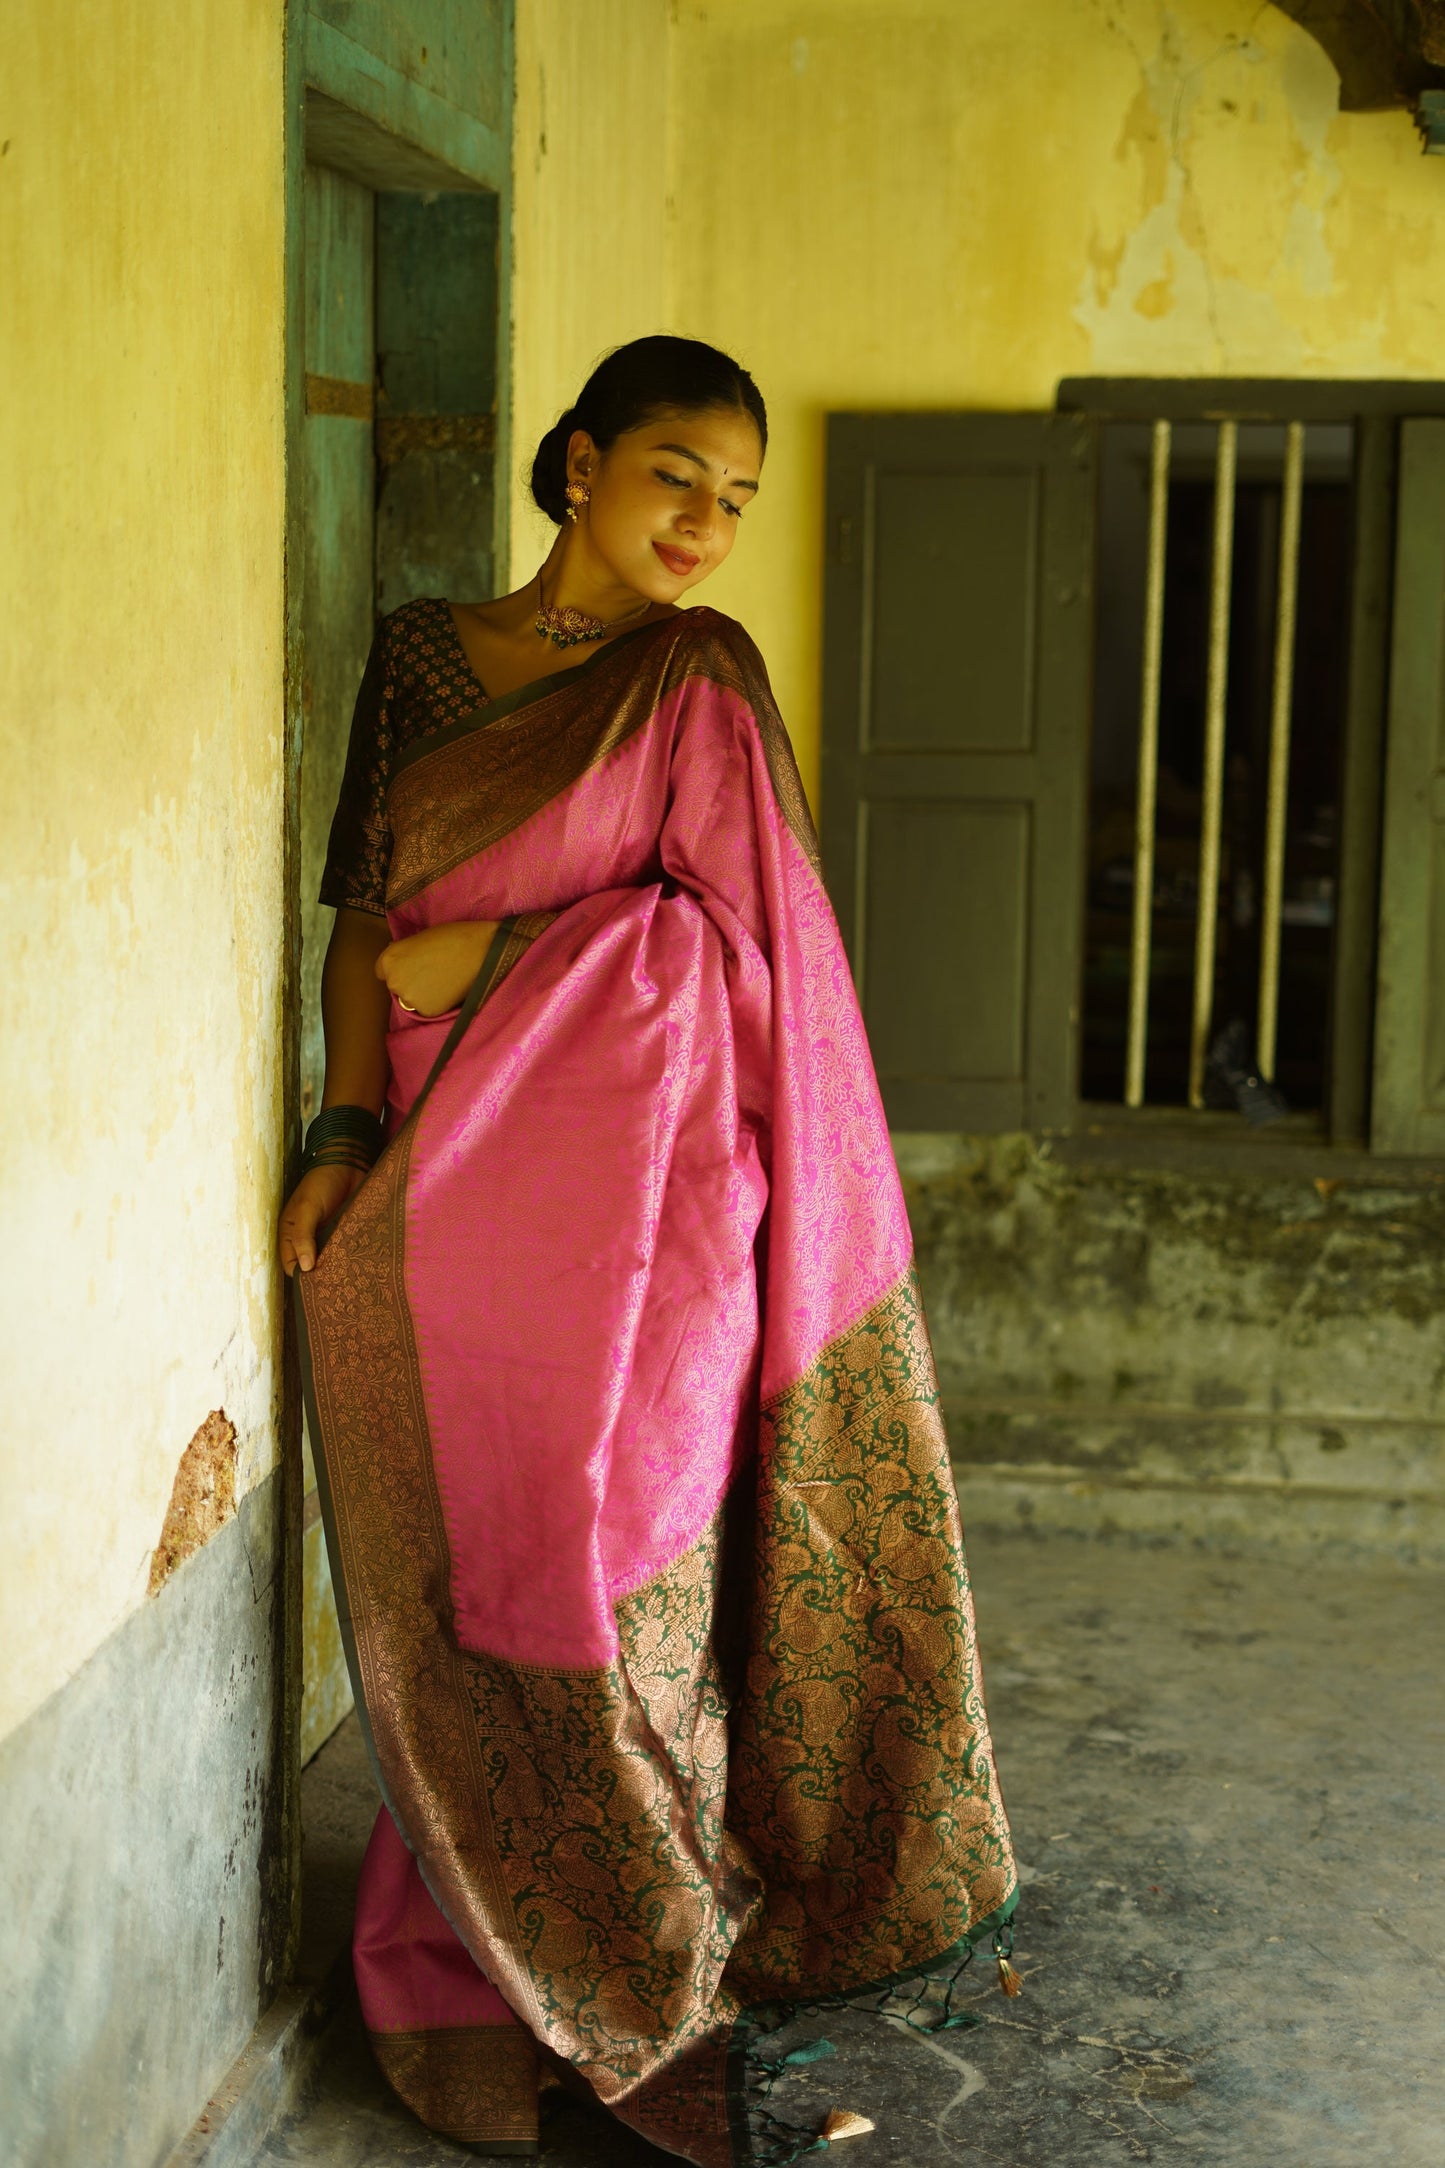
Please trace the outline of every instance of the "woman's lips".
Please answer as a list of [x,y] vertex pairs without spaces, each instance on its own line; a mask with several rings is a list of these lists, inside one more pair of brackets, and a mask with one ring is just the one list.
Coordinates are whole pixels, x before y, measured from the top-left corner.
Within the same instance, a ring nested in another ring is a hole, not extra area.
[[683,550],[673,548],[654,542],[652,546],[666,568],[677,576],[683,576],[692,571],[701,560],[698,556]]

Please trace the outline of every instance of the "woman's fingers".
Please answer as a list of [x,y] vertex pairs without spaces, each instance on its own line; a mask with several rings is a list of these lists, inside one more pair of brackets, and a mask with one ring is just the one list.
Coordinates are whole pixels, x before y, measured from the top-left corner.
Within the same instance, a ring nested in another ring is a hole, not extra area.
[[387,987],[392,996],[414,1013],[429,1017],[443,1014],[461,1001],[480,968],[497,927],[490,921],[462,921],[439,925],[391,943],[380,952],[374,966],[377,978]]
[[364,1180],[364,1170],[342,1166],[324,1166],[305,1173],[282,1211],[278,1229],[280,1261],[288,1278],[298,1269],[306,1273],[314,1268],[318,1255],[317,1232],[321,1225],[335,1214]]
[[316,1257],[315,1233],[321,1214],[311,1199],[294,1198],[283,1213],[280,1224],[280,1253],[284,1271],[289,1278],[298,1269],[308,1273],[314,1266]]

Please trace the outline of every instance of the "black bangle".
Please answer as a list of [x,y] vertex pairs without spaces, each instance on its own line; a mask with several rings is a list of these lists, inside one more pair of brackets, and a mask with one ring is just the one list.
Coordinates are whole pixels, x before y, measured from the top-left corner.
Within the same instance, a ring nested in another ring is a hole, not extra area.
[[360,1106],[339,1105],[323,1109],[313,1120],[306,1133],[301,1162],[303,1174],[318,1164],[338,1163],[344,1159],[345,1163],[369,1168],[380,1155],[385,1141],[382,1123],[370,1110]]

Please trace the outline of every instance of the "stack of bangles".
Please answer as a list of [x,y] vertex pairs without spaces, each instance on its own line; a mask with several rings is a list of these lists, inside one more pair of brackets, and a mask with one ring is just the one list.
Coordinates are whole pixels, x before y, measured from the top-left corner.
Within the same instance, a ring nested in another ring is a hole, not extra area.
[[379,1157],[385,1141],[382,1123],[374,1113],[360,1105],[336,1105],[322,1110],[310,1124],[305,1137],[301,1166],[302,1174],[323,1166],[346,1166],[367,1172]]

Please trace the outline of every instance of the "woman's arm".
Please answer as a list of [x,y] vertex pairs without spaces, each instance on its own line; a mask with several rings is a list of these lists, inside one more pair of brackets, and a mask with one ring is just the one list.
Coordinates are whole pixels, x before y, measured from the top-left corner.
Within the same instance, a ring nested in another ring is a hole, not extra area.
[[386,1041],[390,1012],[388,989],[379,976],[378,960],[392,942],[388,923],[384,916],[345,907],[338,909],[322,972],[321,1001],[326,1058],[322,1106],[359,1105],[379,1115],[385,1102],[388,1073]]
[[[460,1002],[481,968],[496,929],[493,921],[442,924],[393,944],[385,917],[344,906],[338,910],[322,973],[322,1012],[327,1061],[321,1106],[357,1105],[379,1114],[384,1106],[388,1077],[387,1036],[392,995],[420,1015],[439,1015]],[[280,1255],[285,1272],[309,1271],[315,1264],[317,1230],[343,1206],[366,1177],[358,1167],[318,1166],[303,1175],[286,1204],[280,1220]]]
[[[377,973],[378,959],[391,941],[385,917],[344,906],[338,909],[322,972],[322,1013],[327,1057],[322,1106],[359,1105],[378,1115],[384,1105],[388,1073],[386,1038],[389,1019],[389,996]],[[305,1172],[285,1205],[279,1224],[279,1251],[285,1273],[311,1270],[317,1257],[316,1231],[339,1210],[365,1178],[362,1169],[341,1165],[322,1165]]]

